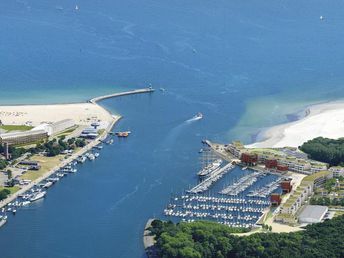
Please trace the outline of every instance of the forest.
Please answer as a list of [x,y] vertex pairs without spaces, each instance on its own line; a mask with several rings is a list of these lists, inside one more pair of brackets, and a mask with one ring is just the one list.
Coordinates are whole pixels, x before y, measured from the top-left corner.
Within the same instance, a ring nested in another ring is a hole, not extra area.
[[257,233],[246,236],[241,236],[233,235],[232,233],[246,232],[244,229],[233,228],[212,222],[207,222],[203,221],[189,223],[183,222],[175,224],[171,222],[163,222],[159,220],[152,221],[151,233],[155,235],[157,252],[160,258],[213,258],[236,257],[291,257],[295,258],[302,257],[344,257],[344,216],[340,216],[321,223],[309,225],[303,231],[288,233]]
[[308,154],[309,158],[318,161],[327,163],[331,166],[338,166],[336,165],[344,166],[344,138],[336,139],[338,140],[320,137],[317,137],[304,143],[303,145],[299,147],[302,151]]

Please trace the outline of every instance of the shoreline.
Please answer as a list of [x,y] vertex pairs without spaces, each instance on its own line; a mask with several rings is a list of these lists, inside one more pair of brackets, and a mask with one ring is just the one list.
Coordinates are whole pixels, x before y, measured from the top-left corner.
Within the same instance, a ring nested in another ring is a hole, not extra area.
[[344,110],[344,101],[332,101],[308,106],[302,111],[305,115],[300,117],[300,119],[290,122],[273,126],[262,131],[260,136],[262,139],[254,143],[246,145],[247,148],[265,148],[294,147],[298,147],[307,141],[320,136],[330,138],[336,139],[344,136]]
[[[103,124],[105,130],[103,133],[66,159],[61,162],[40,177],[34,180],[27,185],[23,186],[16,192],[10,195],[5,199],[0,202],[0,208],[2,208],[14,200],[20,195],[31,189],[34,186],[47,178],[69,163],[75,160],[78,156],[82,155],[106,139],[112,129],[123,116],[113,114],[104,107],[96,102],[100,101],[104,99],[134,94],[147,93],[153,92],[155,90],[148,88],[130,91],[122,92],[104,96],[93,98],[84,103],[49,104],[25,105],[12,105],[0,106],[0,118],[1,122],[11,119],[17,120],[17,123],[9,123],[12,124],[22,124],[23,119],[19,119],[17,115],[4,120],[1,114],[2,114],[4,109],[13,110],[16,108],[21,108],[25,107],[33,113],[33,117],[40,117],[37,119],[42,120],[42,118],[39,113],[43,112],[41,106],[45,108],[43,113],[48,113],[47,108],[56,108],[63,109],[63,111],[70,111],[68,107],[81,107],[78,113],[90,110],[87,107],[94,107],[94,112],[105,120],[106,124]],[[55,114],[50,114],[47,116],[54,116],[54,120],[59,120],[61,117]],[[72,113],[67,113],[72,116],[78,114],[73,108]],[[10,112],[9,110],[4,112]],[[87,121],[88,124],[91,121]]]

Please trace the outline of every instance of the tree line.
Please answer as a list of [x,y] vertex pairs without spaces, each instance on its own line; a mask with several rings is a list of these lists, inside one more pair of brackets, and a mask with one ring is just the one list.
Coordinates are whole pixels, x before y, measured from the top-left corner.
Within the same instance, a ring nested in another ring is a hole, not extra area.
[[292,257],[296,258],[307,257],[344,257],[344,216],[340,216],[330,220],[316,224],[308,225],[304,231],[285,233],[257,233],[246,236],[236,236],[231,233],[244,232],[244,229],[231,228],[227,226],[211,222],[197,222],[187,223],[183,222],[175,224],[171,222],[163,222],[159,220],[152,221],[151,233],[155,234],[156,244],[155,243],[160,258],[209,258],[240,257]]
[[320,137],[317,137],[304,143],[303,145],[299,147],[302,151],[308,154],[311,159],[327,163],[333,166],[338,166],[336,165],[344,166],[344,138],[336,139],[338,140]]

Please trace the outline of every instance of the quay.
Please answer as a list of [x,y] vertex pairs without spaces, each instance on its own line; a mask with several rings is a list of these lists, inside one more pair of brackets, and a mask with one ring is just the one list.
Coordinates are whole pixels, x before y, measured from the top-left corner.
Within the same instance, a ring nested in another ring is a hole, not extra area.
[[146,93],[150,93],[154,92],[154,89],[151,87],[148,88],[138,89],[135,90],[122,92],[105,95],[93,98],[89,100],[90,103],[95,104],[99,101],[110,98],[118,97],[122,96],[138,94]]

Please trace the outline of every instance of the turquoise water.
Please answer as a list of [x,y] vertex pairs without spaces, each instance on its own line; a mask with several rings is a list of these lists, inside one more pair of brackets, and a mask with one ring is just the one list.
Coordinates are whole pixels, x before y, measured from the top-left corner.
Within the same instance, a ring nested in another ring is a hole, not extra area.
[[[342,98],[344,94],[342,69],[343,57],[343,1],[337,1],[243,1],[97,1],[85,0],[81,2],[29,0],[13,1],[5,0],[0,2],[0,104],[29,103],[52,103],[84,101],[93,96],[120,90],[144,87],[151,83],[156,88],[165,87],[166,93],[158,91],[151,95],[124,97],[101,102],[107,109],[125,115],[117,129],[130,129],[134,133],[127,139],[105,147],[97,161],[80,167],[79,172],[65,179],[49,191],[45,200],[18,212],[0,231],[1,254],[6,257],[143,257],[141,233],[146,220],[153,216],[160,216],[172,192],[180,192],[196,182],[195,174],[199,168],[198,153],[203,138],[226,142],[238,137],[248,143],[261,128],[286,121],[286,115],[299,111],[303,106],[316,102]],[[183,123],[199,112],[204,113],[204,119],[194,123]],[[320,15],[326,17],[322,22]],[[79,10],[74,10],[77,3]]]

